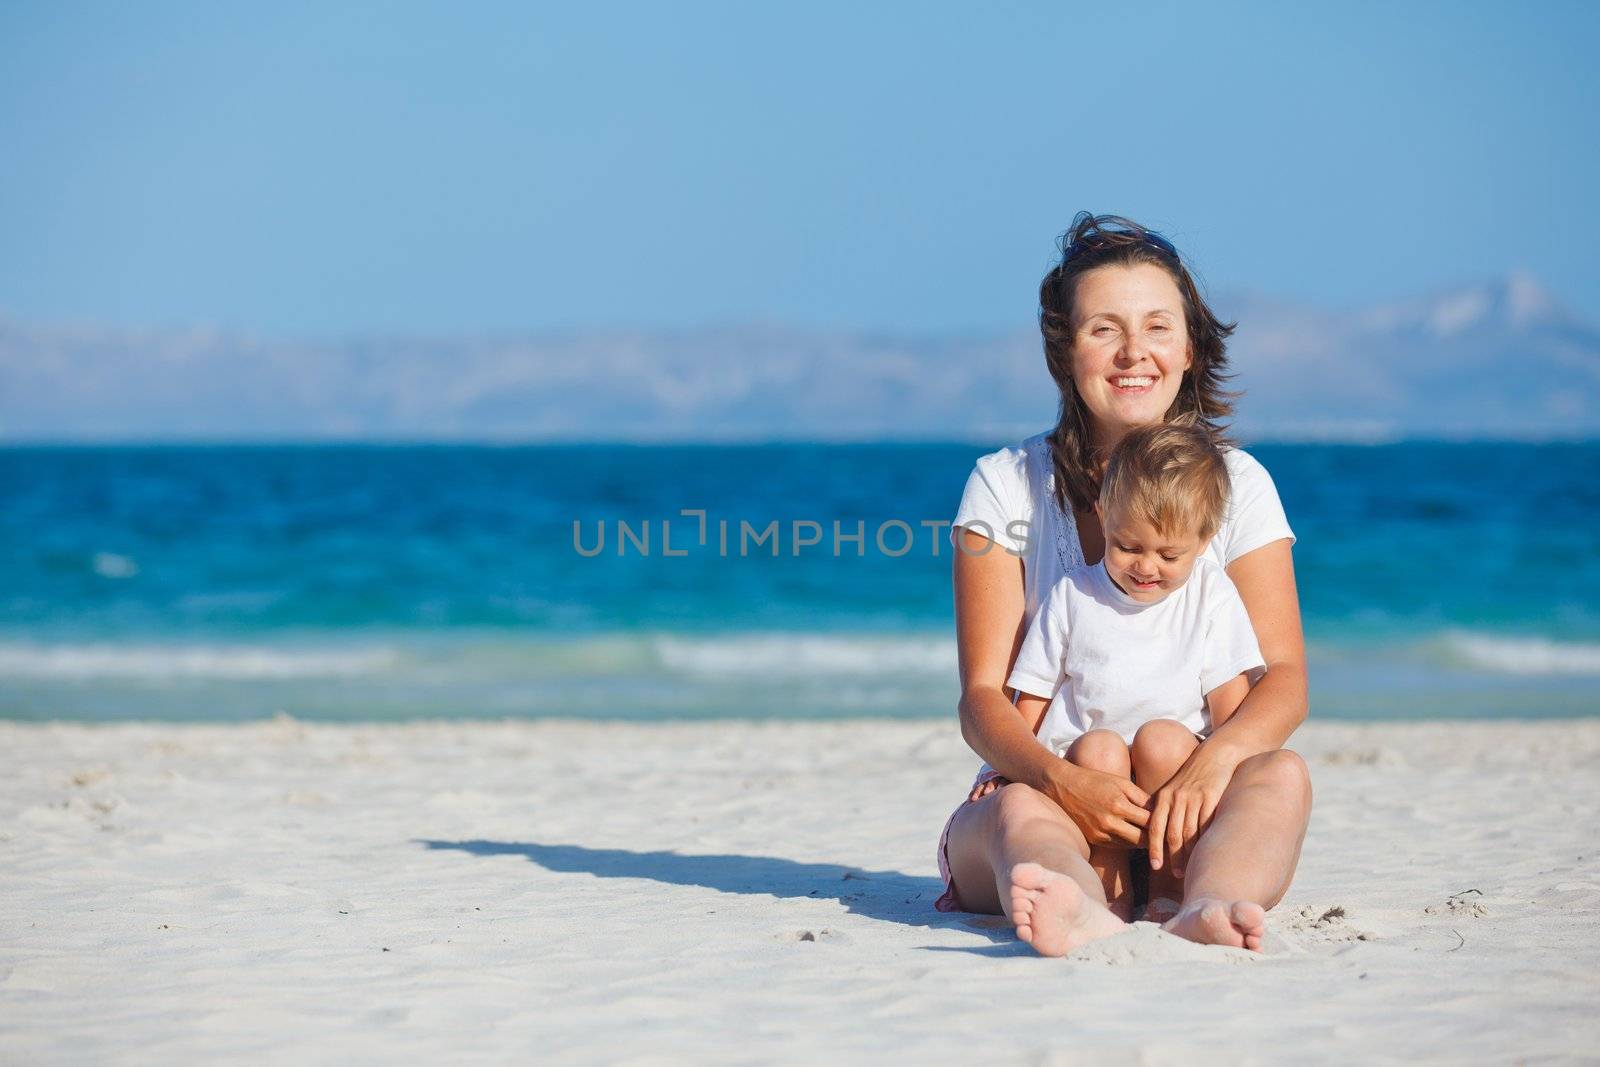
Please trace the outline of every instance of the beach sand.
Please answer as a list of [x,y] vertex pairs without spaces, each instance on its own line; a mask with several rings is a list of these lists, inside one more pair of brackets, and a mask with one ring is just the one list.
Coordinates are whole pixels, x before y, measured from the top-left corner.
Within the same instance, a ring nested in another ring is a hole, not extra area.
[[1542,1062],[1600,1056],[1600,721],[1488,724],[1308,724],[1293,741],[1312,766],[1317,805],[1296,884],[1272,913],[1266,954],[1190,945],[1145,924],[1061,960],[1036,958],[1001,917],[936,913],[935,839],[977,767],[952,721],[799,723],[514,723],[319,725],[284,719],[238,726],[0,724],[0,1061],[11,1063],[486,1061],[513,1058],[539,1063],[811,1063],[830,1060],[931,1064],[1216,1061]]

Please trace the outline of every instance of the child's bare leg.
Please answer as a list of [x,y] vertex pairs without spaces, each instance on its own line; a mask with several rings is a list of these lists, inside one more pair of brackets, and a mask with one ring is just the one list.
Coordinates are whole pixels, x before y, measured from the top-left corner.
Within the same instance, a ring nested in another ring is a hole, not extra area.
[[[1093,730],[1077,738],[1067,750],[1066,759],[1079,766],[1131,778],[1133,767],[1129,748],[1120,735],[1108,730]],[[1091,866],[1100,878],[1104,888],[1108,909],[1125,922],[1132,919],[1132,893],[1129,850],[1121,847],[1105,846],[1092,846],[1088,858]]]
[[[1152,795],[1168,782],[1198,746],[1199,741],[1187,728],[1175,720],[1160,719],[1148,722],[1136,733],[1131,750],[1134,782],[1147,793]],[[1169,861],[1160,869],[1149,872],[1148,903],[1144,916],[1148,921],[1165,922],[1177,914],[1183,895],[1182,880],[1173,874],[1176,865]]]

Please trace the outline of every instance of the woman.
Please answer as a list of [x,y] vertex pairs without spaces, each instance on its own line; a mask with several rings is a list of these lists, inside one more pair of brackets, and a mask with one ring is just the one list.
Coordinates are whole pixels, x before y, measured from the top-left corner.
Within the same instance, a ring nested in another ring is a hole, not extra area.
[[1004,684],[1026,629],[1049,588],[1069,567],[1101,560],[1105,546],[1092,507],[1110,449],[1133,427],[1183,417],[1218,433],[1231,408],[1221,387],[1226,337],[1233,331],[1210,311],[1172,244],[1126,219],[1081,213],[1061,241],[1062,257],[1040,285],[1040,315],[1047,365],[1060,390],[1060,418],[1055,430],[979,459],[952,530],[963,737],[999,776],[978,786],[947,823],[939,853],[948,888],[936,907],[1008,915],[1021,938],[1043,955],[1058,955],[1122,928],[1088,859],[1093,847],[1144,849],[1151,838],[1165,846],[1171,875],[1181,877],[1183,902],[1164,928],[1191,940],[1260,950],[1267,909],[1278,903],[1292,879],[1311,808],[1309,775],[1302,759],[1282,746],[1307,714],[1307,680],[1289,530],[1269,475],[1242,450],[1227,452],[1232,494],[1228,520],[1205,551],[1232,577],[1250,615],[1268,670],[1235,714],[1209,736],[1165,786],[1150,797],[1125,777],[1073,765],[1056,756],[1034,738]]

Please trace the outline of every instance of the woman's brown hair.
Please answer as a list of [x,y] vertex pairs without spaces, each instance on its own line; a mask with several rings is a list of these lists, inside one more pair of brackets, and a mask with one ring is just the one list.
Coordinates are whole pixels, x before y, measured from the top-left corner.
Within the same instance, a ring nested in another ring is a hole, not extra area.
[[1232,414],[1234,393],[1226,392],[1226,341],[1237,325],[1222,322],[1210,309],[1177,252],[1163,237],[1126,218],[1080,212],[1058,242],[1060,259],[1045,276],[1040,287],[1040,325],[1047,367],[1060,392],[1059,422],[1049,436],[1055,479],[1055,498],[1062,509],[1090,510],[1100,491],[1097,471],[1106,457],[1098,455],[1087,408],[1078,393],[1072,376],[1077,279],[1087,272],[1106,266],[1156,265],[1168,273],[1181,293],[1192,355],[1191,367],[1163,421],[1179,420],[1205,430],[1219,447],[1233,443],[1224,436],[1224,421]]

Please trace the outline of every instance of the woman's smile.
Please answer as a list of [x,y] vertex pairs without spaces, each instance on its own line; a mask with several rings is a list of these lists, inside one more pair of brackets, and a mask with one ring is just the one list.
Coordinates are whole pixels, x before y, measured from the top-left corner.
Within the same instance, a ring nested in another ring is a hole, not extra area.
[[1112,386],[1120,393],[1136,395],[1147,393],[1153,389],[1157,380],[1154,376],[1114,376],[1111,380]]

